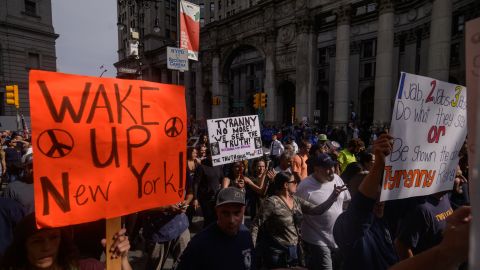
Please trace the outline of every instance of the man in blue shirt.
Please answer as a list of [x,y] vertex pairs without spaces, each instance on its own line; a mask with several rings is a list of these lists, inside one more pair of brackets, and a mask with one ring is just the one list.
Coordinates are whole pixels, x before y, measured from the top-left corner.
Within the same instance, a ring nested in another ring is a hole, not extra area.
[[392,149],[391,136],[383,133],[374,144],[375,163],[372,169],[362,182],[359,187],[358,191],[353,198],[347,210],[338,217],[334,226],[333,232],[335,240],[345,258],[343,268],[348,270],[353,269],[361,269],[380,270],[387,269],[398,261],[391,236],[383,218],[384,203],[378,202],[379,194],[379,187],[381,183],[385,164],[385,157],[391,153]]
[[193,238],[181,256],[180,261],[176,268],[178,270],[202,269],[217,270],[252,270],[256,269],[254,259],[252,238],[246,227],[242,224],[245,208],[245,194],[237,188],[233,187],[228,187],[220,191],[217,196],[215,211],[217,215],[217,222],[212,224]]

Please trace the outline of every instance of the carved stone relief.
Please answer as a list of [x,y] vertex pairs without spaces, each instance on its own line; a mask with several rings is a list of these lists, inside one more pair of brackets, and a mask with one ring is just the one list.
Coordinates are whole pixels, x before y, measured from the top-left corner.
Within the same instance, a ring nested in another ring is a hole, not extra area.
[[277,66],[278,70],[283,70],[287,69],[294,68],[296,63],[296,54],[294,53],[290,53],[278,56],[277,57]]
[[295,37],[296,33],[295,32],[295,25],[291,24],[288,25],[283,27],[279,29],[278,34],[278,42],[279,42],[286,45],[292,42],[292,41]]

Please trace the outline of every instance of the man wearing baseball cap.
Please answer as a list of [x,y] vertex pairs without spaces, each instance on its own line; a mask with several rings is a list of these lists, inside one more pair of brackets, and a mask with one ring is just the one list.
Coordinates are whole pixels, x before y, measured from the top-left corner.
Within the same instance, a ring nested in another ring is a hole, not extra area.
[[[313,162],[314,172],[300,183],[297,189],[296,195],[315,205],[321,204],[328,200],[332,194],[336,194],[335,202],[331,205],[329,209],[321,215],[305,215],[301,225],[302,237],[305,245],[306,257],[306,261],[308,269],[339,269],[340,263],[338,248],[334,240],[333,233],[333,229],[336,219],[343,211],[343,203],[350,200],[350,195],[342,180],[338,175],[334,173],[336,162],[327,154],[322,153],[317,156]],[[332,193],[340,187],[340,193]]]
[[245,210],[245,193],[233,186],[220,190],[217,196],[215,209],[217,217],[217,222],[210,225],[206,229],[199,233],[191,240],[181,257],[179,263],[176,268],[177,270],[194,269],[216,269],[251,270],[256,269],[254,261],[253,244],[249,230],[242,223]]

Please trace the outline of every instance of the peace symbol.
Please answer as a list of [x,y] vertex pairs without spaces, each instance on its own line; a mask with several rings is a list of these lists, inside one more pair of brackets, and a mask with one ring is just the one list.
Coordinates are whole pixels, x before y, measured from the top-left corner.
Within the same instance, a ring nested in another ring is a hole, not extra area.
[[59,129],[50,129],[42,132],[39,136],[37,140],[37,144],[41,153],[51,158],[61,158],[67,155],[72,151],[74,144],[73,138],[67,131]]
[[183,124],[180,118],[176,117],[172,117],[166,122],[165,127],[165,134],[169,137],[176,137],[180,135],[183,130]]

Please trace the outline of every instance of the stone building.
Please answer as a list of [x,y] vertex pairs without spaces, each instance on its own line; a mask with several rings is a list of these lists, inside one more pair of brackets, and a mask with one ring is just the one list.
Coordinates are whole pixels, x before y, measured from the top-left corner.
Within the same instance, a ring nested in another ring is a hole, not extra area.
[[[280,1],[264,0],[223,17],[221,9],[243,1],[235,0],[207,1],[206,10],[214,12],[213,16],[204,12],[205,25],[202,29],[200,38],[201,46],[200,61],[191,64],[193,72],[184,75],[189,78],[185,82],[189,94],[188,101],[190,112],[198,119],[253,113],[252,97],[255,92],[264,91],[268,94],[268,104],[264,115],[267,122],[283,123],[306,118],[312,120],[316,115],[320,123],[346,124],[354,111],[359,120],[366,123],[389,123],[400,71],[423,75],[454,83],[465,84],[464,56],[464,25],[466,21],[480,16],[480,1],[472,0],[383,0],[379,1],[287,0]],[[220,98],[220,105],[211,106],[212,97]]]
[[[30,116],[29,107],[28,82],[28,74],[30,69],[38,69],[56,71],[56,64],[55,41],[58,37],[54,32],[52,24],[52,9],[50,0],[0,0],[0,112],[0,116],[12,116],[17,114],[14,106],[5,106],[5,85],[17,84],[19,88],[20,112],[26,116]],[[5,122],[3,117],[0,122]],[[6,128],[4,124],[1,128]]]
[[[253,106],[253,94],[264,90],[268,95],[268,105],[263,114],[265,121],[273,123],[287,123],[297,119],[315,119],[320,123],[346,124],[354,111],[359,121],[369,124],[373,122],[385,123],[390,121],[393,98],[401,71],[422,75],[461,84],[465,84],[464,57],[464,23],[480,15],[480,2],[475,0],[356,0],[344,1],[322,0],[205,0],[191,1],[200,5],[201,13],[200,60],[190,62],[190,72],[179,73],[166,69],[166,46],[175,46],[177,37],[176,23],[177,9],[174,0],[118,0],[119,23],[125,26],[119,33],[119,61],[115,65],[119,71],[118,77],[133,78],[185,85],[189,114],[198,119],[212,118],[255,113]],[[139,32],[142,41],[138,58],[128,54],[132,29]],[[219,105],[211,105],[214,98],[221,101]],[[153,27],[159,24],[161,31],[155,32]]]

